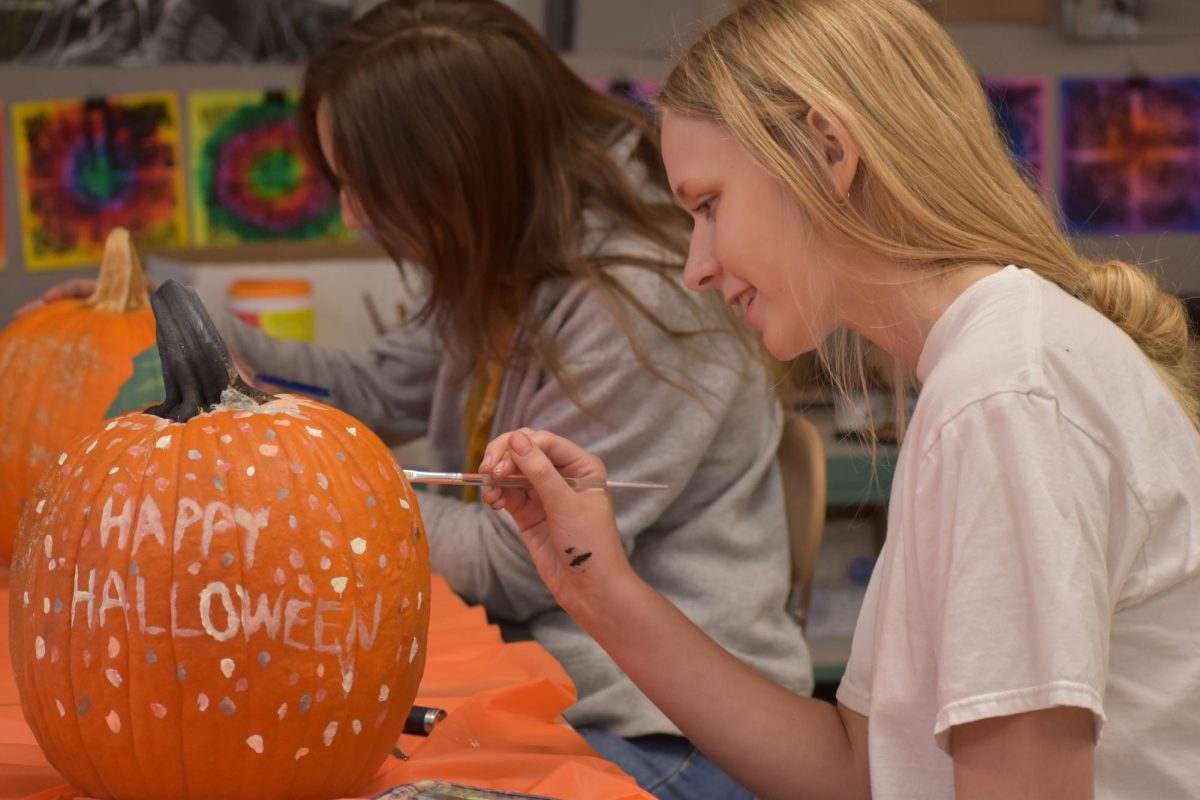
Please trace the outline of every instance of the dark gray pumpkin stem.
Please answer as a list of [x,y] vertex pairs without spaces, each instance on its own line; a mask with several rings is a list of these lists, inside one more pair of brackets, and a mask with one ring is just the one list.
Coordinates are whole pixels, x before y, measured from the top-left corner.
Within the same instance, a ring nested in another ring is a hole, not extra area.
[[220,403],[224,392],[230,388],[260,404],[276,398],[247,384],[241,377],[234,365],[224,342],[195,291],[170,278],[149,296],[156,319],[157,341],[162,367],[165,399],[162,404],[147,409],[146,413],[177,422],[185,422],[200,414],[209,412]]

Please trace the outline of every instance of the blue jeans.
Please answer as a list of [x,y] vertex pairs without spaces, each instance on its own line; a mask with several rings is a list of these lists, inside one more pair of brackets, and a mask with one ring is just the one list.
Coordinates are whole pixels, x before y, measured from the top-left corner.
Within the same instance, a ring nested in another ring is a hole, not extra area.
[[600,755],[616,764],[636,780],[640,787],[661,800],[752,800],[753,796],[701,753],[686,738],[669,735],[649,735],[625,739],[603,730],[585,727],[577,730]]

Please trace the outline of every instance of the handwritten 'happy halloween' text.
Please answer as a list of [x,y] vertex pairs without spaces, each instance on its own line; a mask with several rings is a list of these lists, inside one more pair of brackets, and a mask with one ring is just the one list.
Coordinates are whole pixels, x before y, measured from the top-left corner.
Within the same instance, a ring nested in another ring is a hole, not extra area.
[[[160,593],[158,585],[147,588],[146,576],[131,570],[128,575],[114,569],[82,569],[76,564],[70,606],[70,625],[83,618],[89,629],[104,628],[114,616],[148,636],[166,635],[183,638],[207,636],[222,642],[241,635],[247,640],[261,633],[294,650],[341,654],[372,647],[379,629],[383,597],[378,592],[351,605],[348,625],[332,621],[340,617],[344,623],[343,602],[320,598],[306,588],[306,598],[280,588],[254,594],[237,581],[208,580],[182,597],[178,581],[169,583],[167,609],[158,608],[159,619],[146,609],[148,592]],[[201,560],[208,560],[216,537],[234,535],[241,539],[234,548],[240,553],[242,572],[253,568],[258,537],[269,524],[270,508],[248,509],[218,501],[201,503],[189,498],[179,498],[169,538],[158,503],[146,495],[137,506],[128,498],[120,504],[110,496],[103,506],[97,531],[99,547],[106,550],[111,542],[121,552],[128,548],[132,559],[143,547],[170,547],[175,554],[197,534]],[[312,625],[311,632],[299,633],[302,628]]]

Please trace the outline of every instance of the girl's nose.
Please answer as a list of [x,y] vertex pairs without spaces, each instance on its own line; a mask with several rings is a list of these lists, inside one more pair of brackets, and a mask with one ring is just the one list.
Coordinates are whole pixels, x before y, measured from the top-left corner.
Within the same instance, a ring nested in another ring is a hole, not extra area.
[[718,273],[718,265],[710,247],[703,240],[704,233],[694,232],[690,241],[688,255],[684,270],[684,280],[687,287],[694,291],[702,291],[711,287]]

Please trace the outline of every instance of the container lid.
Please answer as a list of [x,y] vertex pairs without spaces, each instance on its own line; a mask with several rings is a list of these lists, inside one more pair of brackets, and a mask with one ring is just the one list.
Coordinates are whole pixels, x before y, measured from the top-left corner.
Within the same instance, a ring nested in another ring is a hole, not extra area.
[[309,281],[302,279],[238,279],[231,284],[229,290],[229,296],[239,298],[269,298],[292,297],[306,297],[312,295],[312,287]]

